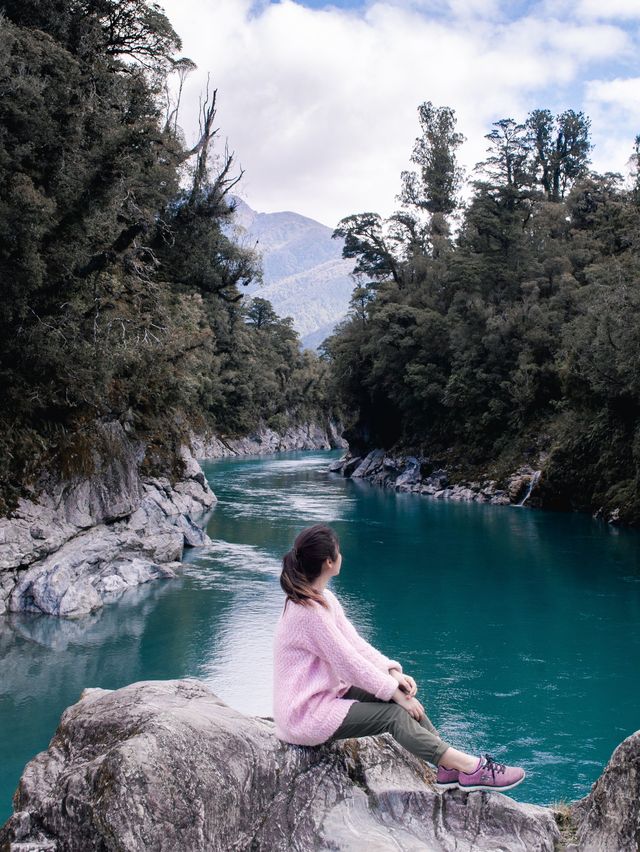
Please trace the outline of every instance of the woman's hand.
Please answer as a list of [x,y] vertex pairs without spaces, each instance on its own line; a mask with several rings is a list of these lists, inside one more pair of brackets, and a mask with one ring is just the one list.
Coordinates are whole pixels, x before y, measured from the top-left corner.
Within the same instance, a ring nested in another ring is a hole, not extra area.
[[410,676],[402,673],[397,669],[390,669],[389,672],[398,682],[399,686],[409,697],[413,697],[417,692],[417,685],[415,680]]
[[416,721],[420,721],[426,714],[424,708],[418,699],[409,696],[399,687],[391,698],[409,713]]

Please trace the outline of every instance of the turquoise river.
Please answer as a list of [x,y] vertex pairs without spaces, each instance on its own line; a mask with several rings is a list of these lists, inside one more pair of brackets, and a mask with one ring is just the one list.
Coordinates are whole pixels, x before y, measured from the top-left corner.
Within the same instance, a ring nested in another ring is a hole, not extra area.
[[206,474],[219,500],[207,524],[214,545],[187,553],[183,576],[135,588],[91,616],[74,621],[25,614],[0,616],[0,824],[11,813],[11,797],[26,762],[47,746],[64,708],[77,701],[84,687],[116,688],[138,680],[198,677],[224,701],[246,714],[271,716],[272,633],[284,599],[278,581],[281,557],[301,528],[319,522],[331,523],[341,537],[342,571],[330,584],[360,632],[389,656],[400,660],[419,685],[418,697],[445,738],[459,747],[525,766],[529,777],[513,793],[515,799],[543,804],[578,798],[586,794],[620,741],[640,727],[640,538],[637,531],[615,529],[583,515],[451,502],[391,491],[326,472],[328,464],[340,451],[311,451],[204,463]]

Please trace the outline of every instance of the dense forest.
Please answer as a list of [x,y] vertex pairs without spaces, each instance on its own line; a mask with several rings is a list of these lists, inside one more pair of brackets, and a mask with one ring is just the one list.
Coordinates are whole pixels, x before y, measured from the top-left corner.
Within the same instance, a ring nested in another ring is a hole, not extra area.
[[420,132],[411,157],[413,168],[401,174],[399,211],[386,220],[373,212],[348,216],[335,229],[356,268],[350,315],[326,342],[322,356],[302,350],[290,319],[278,317],[265,299],[244,297],[242,287],[260,276],[259,256],[231,239],[232,190],[244,174],[219,139],[215,123],[217,91],[204,88],[198,142],[190,148],[179,122],[181,86],[196,66],[180,54],[181,40],[158,5],[143,0],[0,0],[0,393],[0,508],[6,511],[43,470],[82,474],[91,466],[95,421],[116,419],[145,446],[144,470],[177,473],[176,448],[191,428],[245,435],[263,421],[276,429],[338,411],[351,417],[347,434],[354,451],[380,446],[419,454],[463,474],[490,471],[499,477],[522,462],[547,454],[538,494],[545,506],[618,509],[624,520],[639,523],[640,387],[639,358],[640,136],[630,148],[630,175],[596,174],[590,167],[590,122],[582,113],[535,110],[522,121],[498,120],[487,137],[487,156],[466,180],[457,161],[462,141],[453,110],[426,102],[419,107]]
[[0,5],[0,389],[0,509],[10,508],[23,488],[46,469],[69,475],[91,466],[96,421],[116,419],[147,448],[142,469],[175,473],[176,447],[190,428],[210,426],[220,433],[245,434],[262,421],[276,429],[324,411],[328,365],[313,352],[302,351],[290,318],[278,318],[267,301],[243,297],[243,286],[260,275],[259,257],[229,238],[233,204],[228,193],[243,175],[229,150],[217,150],[216,93],[207,86],[201,98],[200,139],[191,149],[179,124],[180,94],[186,75],[194,71],[194,63],[179,54],[182,42],[159,7],[143,0],[1,0]]
[[520,123],[512,119],[497,120],[487,137],[487,155],[465,182],[456,154],[464,141],[453,110],[426,102],[419,107],[420,132],[411,157],[413,169],[402,173],[398,212],[386,219],[370,212],[343,218],[333,235],[345,238],[344,256],[355,260],[355,287],[349,315],[323,347],[332,365],[332,391],[351,414],[347,437],[356,453],[375,447],[418,453],[434,463],[473,477],[488,472],[500,477],[524,462],[545,459],[538,494],[539,504],[559,508],[620,510],[620,519],[640,523],[639,463],[640,459],[640,136],[630,147],[629,175],[599,174],[590,169],[590,120],[572,109],[558,115],[535,109]]

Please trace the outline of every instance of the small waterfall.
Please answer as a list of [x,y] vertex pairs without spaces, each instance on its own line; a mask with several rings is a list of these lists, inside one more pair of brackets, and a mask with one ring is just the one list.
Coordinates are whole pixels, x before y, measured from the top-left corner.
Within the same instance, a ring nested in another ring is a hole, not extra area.
[[525,495],[521,501],[516,505],[520,507],[523,506],[531,494],[541,475],[541,470],[536,470],[533,474],[530,480],[527,491]]

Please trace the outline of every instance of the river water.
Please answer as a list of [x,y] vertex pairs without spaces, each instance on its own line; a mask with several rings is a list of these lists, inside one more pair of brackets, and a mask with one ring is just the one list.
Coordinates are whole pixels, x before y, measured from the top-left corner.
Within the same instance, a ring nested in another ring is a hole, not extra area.
[[526,767],[528,779],[512,792],[515,799],[544,804],[585,795],[620,741],[640,727],[640,541],[638,532],[611,528],[583,515],[558,514],[521,508],[447,502],[391,491],[326,472],[328,464],[340,451],[311,451],[204,463],[205,472],[219,500],[207,525],[214,546],[189,551],[182,577],[138,587],[91,616],[73,622],[25,614],[0,616],[0,824],[10,814],[12,794],[26,762],[47,746],[64,708],[77,701],[84,687],[116,688],[135,681],[193,676],[205,681],[226,703],[247,714],[271,715],[271,638],[284,599],[278,581],[281,557],[301,528],[319,522],[331,523],[341,537],[342,571],[330,584],[359,631],[417,680],[420,700],[445,739],[458,747]]

